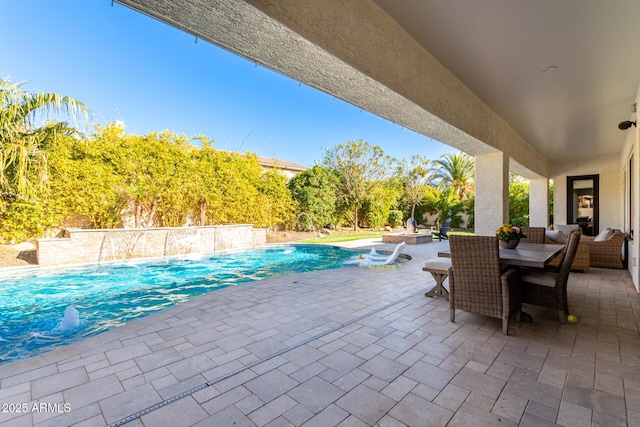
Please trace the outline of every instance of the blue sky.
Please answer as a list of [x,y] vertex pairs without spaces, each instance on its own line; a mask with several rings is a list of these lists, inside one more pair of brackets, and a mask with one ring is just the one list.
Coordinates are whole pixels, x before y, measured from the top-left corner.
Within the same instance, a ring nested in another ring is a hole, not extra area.
[[9,77],[13,83],[27,81],[22,90],[56,92],[71,96],[87,104],[92,112],[92,122],[100,124],[117,120],[125,121],[128,133],[142,134],[167,129],[192,136],[202,134],[213,140],[216,148],[242,152],[248,151],[309,166],[322,160],[325,150],[338,144],[361,139],[373,145],[380,145],[386,154],[401,159],[418,153],[433,160],[454,149],[429,139],[284,76],[264,68],[201,40],[196,43],[194,37],[108,0],[3,0],[0,18],[0,78]]

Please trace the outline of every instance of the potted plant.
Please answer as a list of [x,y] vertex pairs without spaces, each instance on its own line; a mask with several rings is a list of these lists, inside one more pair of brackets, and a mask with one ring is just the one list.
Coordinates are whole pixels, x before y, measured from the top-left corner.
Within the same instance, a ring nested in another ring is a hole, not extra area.
[[522,228],[517,225],[502,224],[500,228],[496,229],[496,235],[498,238],[501,247],[511,249],[515,248],[519,243],[521,238],[525,238],[527,236],[522,233]]

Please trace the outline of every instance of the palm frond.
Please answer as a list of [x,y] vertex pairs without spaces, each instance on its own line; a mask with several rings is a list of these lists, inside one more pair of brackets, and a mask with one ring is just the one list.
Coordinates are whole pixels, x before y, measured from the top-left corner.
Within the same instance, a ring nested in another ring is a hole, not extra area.
[[0,81],[0,188],[6,191],[12,191],[22,195],[31,195],[46,185],[48,174],[48,164],[44,149],[58,135],[75,131],[75,127],[63,122],[48,122],[43,126],[36,126],[37,117],[45,118],[52,113],[63,113],[71,118],[75,126],[80,118],[86,125],[89,117],[89,110],[86,105],[70,97],[54,93],[47,93],[23,91],[21,87],[24,83],[12,83],[6,78]]

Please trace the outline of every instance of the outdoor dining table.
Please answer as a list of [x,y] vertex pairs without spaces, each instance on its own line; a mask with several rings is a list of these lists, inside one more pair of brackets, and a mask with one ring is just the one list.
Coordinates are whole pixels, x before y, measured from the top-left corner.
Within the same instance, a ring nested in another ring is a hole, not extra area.
[[[513,266],[535,268],[544,268],[561,252],[564,247],[562,244],[548,244],[520,243],[515,249],[509,249],[500,247],[499,252],[500,264],[507,266]],[[449,294],[442,284],[448,275],[448,271],[447,264],[438,259],[426,260],[422,270],[430,272],[436,281],[436,286],[424,294],[433,298],[434,296],[443,297],[448,300]],[[438,252],[438,258],[450,258],[451,254],[449,249]]]
[[[516,248],[510,249],[499,247],[499,253],[500,263],[503,265],[537,268],[544,268],[561,252],[564,247],[562,244],[547,244],[525,243],[520,243]],[[450,258],[450,250],[438,251],[438,257],[445,257]]]

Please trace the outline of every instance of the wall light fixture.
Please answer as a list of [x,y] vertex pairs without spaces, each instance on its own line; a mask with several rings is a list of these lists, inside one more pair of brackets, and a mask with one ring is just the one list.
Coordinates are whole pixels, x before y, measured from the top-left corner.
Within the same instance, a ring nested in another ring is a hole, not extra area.
[[636,127],[636,122],[634,121],[624,121],[619,123],[618,128],[621,130],[625,130],[631,127],[632,126]]

